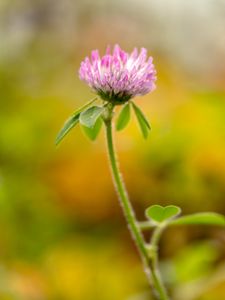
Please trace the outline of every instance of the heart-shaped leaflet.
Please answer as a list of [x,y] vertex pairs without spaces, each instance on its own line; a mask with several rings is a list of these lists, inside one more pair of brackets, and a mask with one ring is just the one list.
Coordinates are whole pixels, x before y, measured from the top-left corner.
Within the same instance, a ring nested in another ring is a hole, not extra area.
[[178,207],[173,205],[165,206],[165,207],[158,205],[153,205],[146,209],[145,213],[147,218],[160,223],[166,220],[173,219],[181,213],[181,209]]

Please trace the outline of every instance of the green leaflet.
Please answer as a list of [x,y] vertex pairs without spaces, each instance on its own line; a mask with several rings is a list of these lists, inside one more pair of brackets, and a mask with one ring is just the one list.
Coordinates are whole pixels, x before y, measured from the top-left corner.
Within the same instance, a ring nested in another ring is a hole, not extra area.
[[79,113],[75,115],[70,117],[64,124],[64,125],[60,131],[59,132],[56,138],[55,143],[57,146],[62,140],[69,132],[79,121],[79,116],[80,114]]
[[146,216],[152,220],[157,222],[161,222],[174,218],[180,214],[181,213],[181,209],[179,207],[172,205],[167,206],[163,207],[159,205],[153,205],[146,209]]
[[130,119],[130,104],[128,103],[126,104],[125,104],[120,112],[119,116],[116,123],[116,130],[120,131],[121,130],[126,127],[126,126],[128,123]]
[[104,107],[94,106],[91,107],[81,113],[79,119],[80,123],[85,126],[89,128],[95,127],[94,126],[98,118],[102,113],[104,109]]
[[201,213],[198,213],[181,217],[176,219],[171,222],[171,225],[212,225],[225,226],[225,217],[222,215],[216,213],[210,212],[205,212]]
[[74,112],[72,116],[68,118],[59,132],[56,138],[55,143],[57,145],[61,142],[63,138],[67,135],[72,128],[76,126],[76,125],[79,121],[79,117],[81,112],[91,105],[93,102],[97,100],[96,96],[95,98],[90,101],[84,105]]
[[144,138],[146,139],[148,136],[149,131],[151,128],[149,123],[147,119],[143,113],[138,106],[136,106],[132,101],[132,105],[138,122],[142,133]]
[[95,125],[91,128],[87,127],[83,125],[81,125],[81,126],[83,130],[83,131],[88,138],[93,141],[97,138],[98,135],[102,126],[102,119],[100,115],[96,121]]

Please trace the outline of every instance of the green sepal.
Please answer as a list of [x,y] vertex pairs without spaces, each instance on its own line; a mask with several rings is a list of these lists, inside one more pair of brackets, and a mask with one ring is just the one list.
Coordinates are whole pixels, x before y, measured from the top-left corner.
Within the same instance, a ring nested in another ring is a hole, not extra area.
[[56,138],[55,143],[57,145],[61,142],[63,138],[67,135],[72,128],[76,126],[79,121],[79,117],[81,112],[91,105],[91,104],[97,100],[96,96],[95,98],[90,101],[78,109],[68,118],[59,132]]
[[160,223],[167,220],[171,220],[178,216],[181,212],[181,209],[178,207],[173,205],[165,206],[165,207],[158,205],[153,205],[146,209],[145,213],[147,218],[156,222]]
[[128,123],[130,119],[130,104],[128,103],[126,104],[125,104],[121,110],[116,123],[116,130],[119,131],[125,128]]
[[132,102],[132,105],[140,128],[144,138],[146,139],[148,136],[148,134],[151,129],[150,125],[147,119],[139,107]]
[[88,138],[93,141],[96,139],[101,129],[103,121],[102,120],[101,115],[96,121],[95,125],[91,128],[85,126],[80,124],[83,131]]
[[80,123],[85,126],[89,128],[95,127],[94,126],[97,120],[101,115],[104,109],[104,107],[97,106],[93,106],[89,108],[81,113],[79,119]]
[[171,223],[171,225],[208,225],[225,226],[225,217],[222,215],[217,213],[209,212],[205,212],[201,213],[198,213],[190,215],[180,217],[175,220],[174,219]]

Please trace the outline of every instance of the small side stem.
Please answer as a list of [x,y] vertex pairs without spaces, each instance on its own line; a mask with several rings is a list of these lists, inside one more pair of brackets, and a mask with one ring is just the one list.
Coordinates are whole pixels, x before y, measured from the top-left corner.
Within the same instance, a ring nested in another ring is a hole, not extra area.
[[[113,142],[112,129],[112,113],[113,107],[109,110],[108,110],[104,119],[106,127],[106,135],[108,151],[112,173],[116,189],[118,193],[122,208],[127,222],[133,238],[138,249],[140,253],[144,266],[145,271],[147,275],[151,286],[156,292],[156,299],[161,300],[169,300],[165,289],[162,282],[158,269],[158,260],[157,247],[155,247],[155,251],[151,251],[151,256],[146,246],[145,241],[138,223],[136,219],[134,211],[132,207],[124,184],[119,169],[117,161]],[[155,231],[152,246],[156,246],[160,232]]]
[[163,231],[165,227],[163,224],[162,224],[157,227],[156,228],[153,233],[150,244],[151,250],[151,262],[152,266],[151,268],[152,272],[152,276],[154,284],[158,293],[160,297],[160,300],[169,300],[169,298],[166,289],[162,280],[159,268],[158,248],[158,246],[159,240]]

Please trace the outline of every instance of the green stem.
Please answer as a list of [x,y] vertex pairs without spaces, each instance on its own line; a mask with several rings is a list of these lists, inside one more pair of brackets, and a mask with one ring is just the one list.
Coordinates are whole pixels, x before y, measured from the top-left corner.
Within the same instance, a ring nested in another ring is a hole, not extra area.
[[117,161],[114,149],[112,134],[112,125],[111,121],[107,121],[109,122],[106,122],[106,132],[108,151],[114,181],[116,189],[118,193],[125,216],[130,230],[137,246],[141,254],[146,262],[149,258],[148,257],[148,252],[145,246],[143,236],[138,226],[138,222],[136,220],[135,214],[129,200],[128,195],[119,170]]
[[153,233],[150,244],[151,250],[151,262],[152,266],[151,268],[152,272],[152,276],[154,284],[155,287],[160,297],[160,300],[169,300],[169,298],[165,287],[162,280],[159,268],[158,248],[158,244],[162,233],[165,227],[163,224],[162,224],[157,227],[156,228]]
[[113,142],[112,129],[112,113],[113,107],[107,111],[105,118],[104,117],[106,128],[106,134],[108,150],[109,157],[115,186],[118,193],[122,208],[132,236],[140,253],[144,266],[145,271],[148,277],[150,283],[154,290],[156,290],[156,299],[161,300],[169,300],[164,287],[161,280],[158,269],[158,259],[157,250],[150,253],[155,255],[149,255],[149,252],[145,244],[144,238],[137,222],[134,211],[132,207],[124,184],[119,169],[117,161]]

